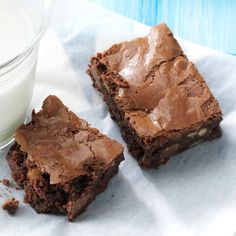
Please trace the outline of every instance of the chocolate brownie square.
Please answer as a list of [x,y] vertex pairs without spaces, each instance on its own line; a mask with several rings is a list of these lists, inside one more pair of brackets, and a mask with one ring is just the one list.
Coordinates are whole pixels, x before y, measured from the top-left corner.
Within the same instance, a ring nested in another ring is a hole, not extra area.
[[217,101],[193,63],[184,54],[180,46],[165,23],[160,25],[152,27],[148,36],[128,41],[113,45],[110,49],[91,58],[88,68],[88,72],[93,82],[93,86],[100,91],[109,108],[111,115],[117,122],[120,127],[122,135],[128,146],[130,152],[138,161],[140,165],[144,167],[155,168],[161,164],[165,164],[170,157],[201,142],[213,139],[221,136],[221,131],[219,125],[222,118],[222,113]]
[[25,202],[29,203],[38,213],[66,214],[71,221],[85,210],[89,203],[100,193],[105,190],[109,181],[118,171],[120,162],[124,159],[123,154],[123,147],[118,143],[101,134],[98,130],[90,127],[87,122],[79,118],[72,112],[55,96],[48,96],[44,102],[41,110],[36,114],[33,110],[32,117],[32,121],[28,124],[22,125],[17,129],[15,137],[16,142],[11,148],[7,157],[8,162],[12,171],[12,176],[17,183],[25,189]]

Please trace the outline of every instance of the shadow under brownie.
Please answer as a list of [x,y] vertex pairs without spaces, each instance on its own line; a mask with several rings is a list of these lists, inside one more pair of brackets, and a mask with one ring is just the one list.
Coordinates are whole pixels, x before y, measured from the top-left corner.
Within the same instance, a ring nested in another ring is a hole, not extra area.
[[12,171],[12,176],[19,186],[23,187],[25,191],[25,202],[29,203],[38,213],[66,214],[71,221],[85,210],[89,203],[100,193],[105,190],[109,181],[118,171],[120,162],[124,159],[123,154],[123,147],[118,143],[108,138],[97,130],[88,126],[87,122],[79,118],[72,112],[68,110],[56,96],[50,96],[45,99],[41,110],[37,113],[33,111],[32,116],[32,120],[29,124],[20,126],[16,132],[16,142],[11,148],[7,157],[8,162]]
[[155,168],[164,163],[173,155],[183,151],[201,142],[214,139],[221,136],[221,131],[219,125],[222,118],[222,113],[218,103],[209,89],[206,83],[192,62],[188,60],[172,33],[164,23],[157,26],[152,27],[148,36],[116,44],[106,51],[98,54],[91,59],[88,69],[88,73],[93,81],[93,86],[100,91],[105,101],[108,105],[111,117],[116,120],[120,127],[121,133],[128,146],[130,152],[138,161],[142,167]]

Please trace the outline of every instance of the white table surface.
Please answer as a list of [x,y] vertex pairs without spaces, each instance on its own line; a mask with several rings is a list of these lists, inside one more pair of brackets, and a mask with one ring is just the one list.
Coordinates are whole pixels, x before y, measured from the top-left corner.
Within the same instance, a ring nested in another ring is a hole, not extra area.
[[[134,159],[125,151],[125,161],[121,164],[119,174],[113,178],[105,192],[99,195],[83,214],[72,223],[67,222],[65,216],[58,216],[38,214],[30,207],[22,201],[24,192],[0,185],[0,203],[10,196],[14,196],[20,200],[20,207],[15,216],[10,216],[4,211],[0,209],[0,235],[34,235],[47,236],[78,235],[82,236],[89,235],[127,235],[189,236],[197,235],[210,236],[234,236],[236,231],[236,143],[236,58],[180,39],[181,45],[188,57],[192,60],[203,75],[209,86],[219,101],[224,113],[224,120],[222,124],[223,136],[219,139],[199,145],[183,153],[172,158],[168,163],[157,170],[142,170]],[[57,0],[51,27],[43,39],[40,50],[35,89],[31,107],[38,109],[46,96],[52,94],[59,96],[73,111],[109,136],[125,145],[120,135],[118,127],[110,118],[105,105],[97,92],[92,88],[90,80],[85,71],[90,58],[96,52],[104,49],[116,42],[148,33],[148,27],[103,9],[86,1],[68,0]],[[10,172],[5,159],[7,149],[0,151],[0,178],[10,178]]]

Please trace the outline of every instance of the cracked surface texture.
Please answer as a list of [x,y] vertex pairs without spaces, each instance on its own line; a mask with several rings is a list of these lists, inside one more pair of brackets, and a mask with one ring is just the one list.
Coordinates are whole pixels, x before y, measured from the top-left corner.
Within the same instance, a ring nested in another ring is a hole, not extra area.
[[119,158],[123,151],[123,147],[118,143],[108,138],[97,130],[88,126],[87,122],[79,118],[72,112],[68,110],[56,96],[48,96],[44,102],[41,110],[37,114],[33,112],[32,118],[32,122],[26,125],[21,125],[16,132],[16,141],[21,147],[21,151],[27,152],[28,156],[27,159],[35,164],[42,173],[48,173],[50,177],[50,184],[54,184],[67,182],[78,176],[91,175],[91,169],[94,165],[109,166]]
[[[165,24],[161,24],[152,28],[148,36],[117,44],[102,54],[98,55],[99,61],[106,67],[106,71],[116,73],[126,82],[126,86],[118,86],[115,96],[115,100],[121,109],[125,111],[125,118],[128,119],[133,128],[141,138],[156,135],[163,130],[169,131],[174,130],[179,130],[191,127],[199,122],[204,122],[217,116],[221,118],[221,111],[217,102],[203,79],[192,62],[187,59],[178,43],[173,36],[171,32]],[[106,78],[103,82],[106,83]]]

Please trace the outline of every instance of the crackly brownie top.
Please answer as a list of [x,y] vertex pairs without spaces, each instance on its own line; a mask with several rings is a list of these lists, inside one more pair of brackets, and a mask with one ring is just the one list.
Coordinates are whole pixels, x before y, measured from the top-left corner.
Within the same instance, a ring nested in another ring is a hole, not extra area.
[[79,118],[65,106],[63,104],[56,96],[50,96],[45,99],[41,110],[37,113],[32,113],[32,121],[26,125],[22,125],[17,129],[15,138],[17,143],[21,146],[21,150],[28,154],[28,159],[33,162],[42,173],[48,173],[50,176],[50,183],[53,184],[66,182],[75,177],[91,174],[91,170],[100,165],[106,168],[113,164],[122,153],[124,148],[118,143],[108,138],[97,130],[88,126],[87,122]]
[[183,53],[181,48],[171,32],[165,24],[161,24],[157,26],[152,27],[148,36],[120,43],[115,45],[98,57],[101,63],[105,65],[108,71],[116,72],[129,86],[119,86],[115,98],[118,103],[125,111],[125,115],[140,136],[152,136],[163,130],[178,130],[187,128],[201,121],[204,121],[213,116],[221,116],[221,111],[217,102],[210,91],[207,85],[195,67],[193,63],[189,61]]

